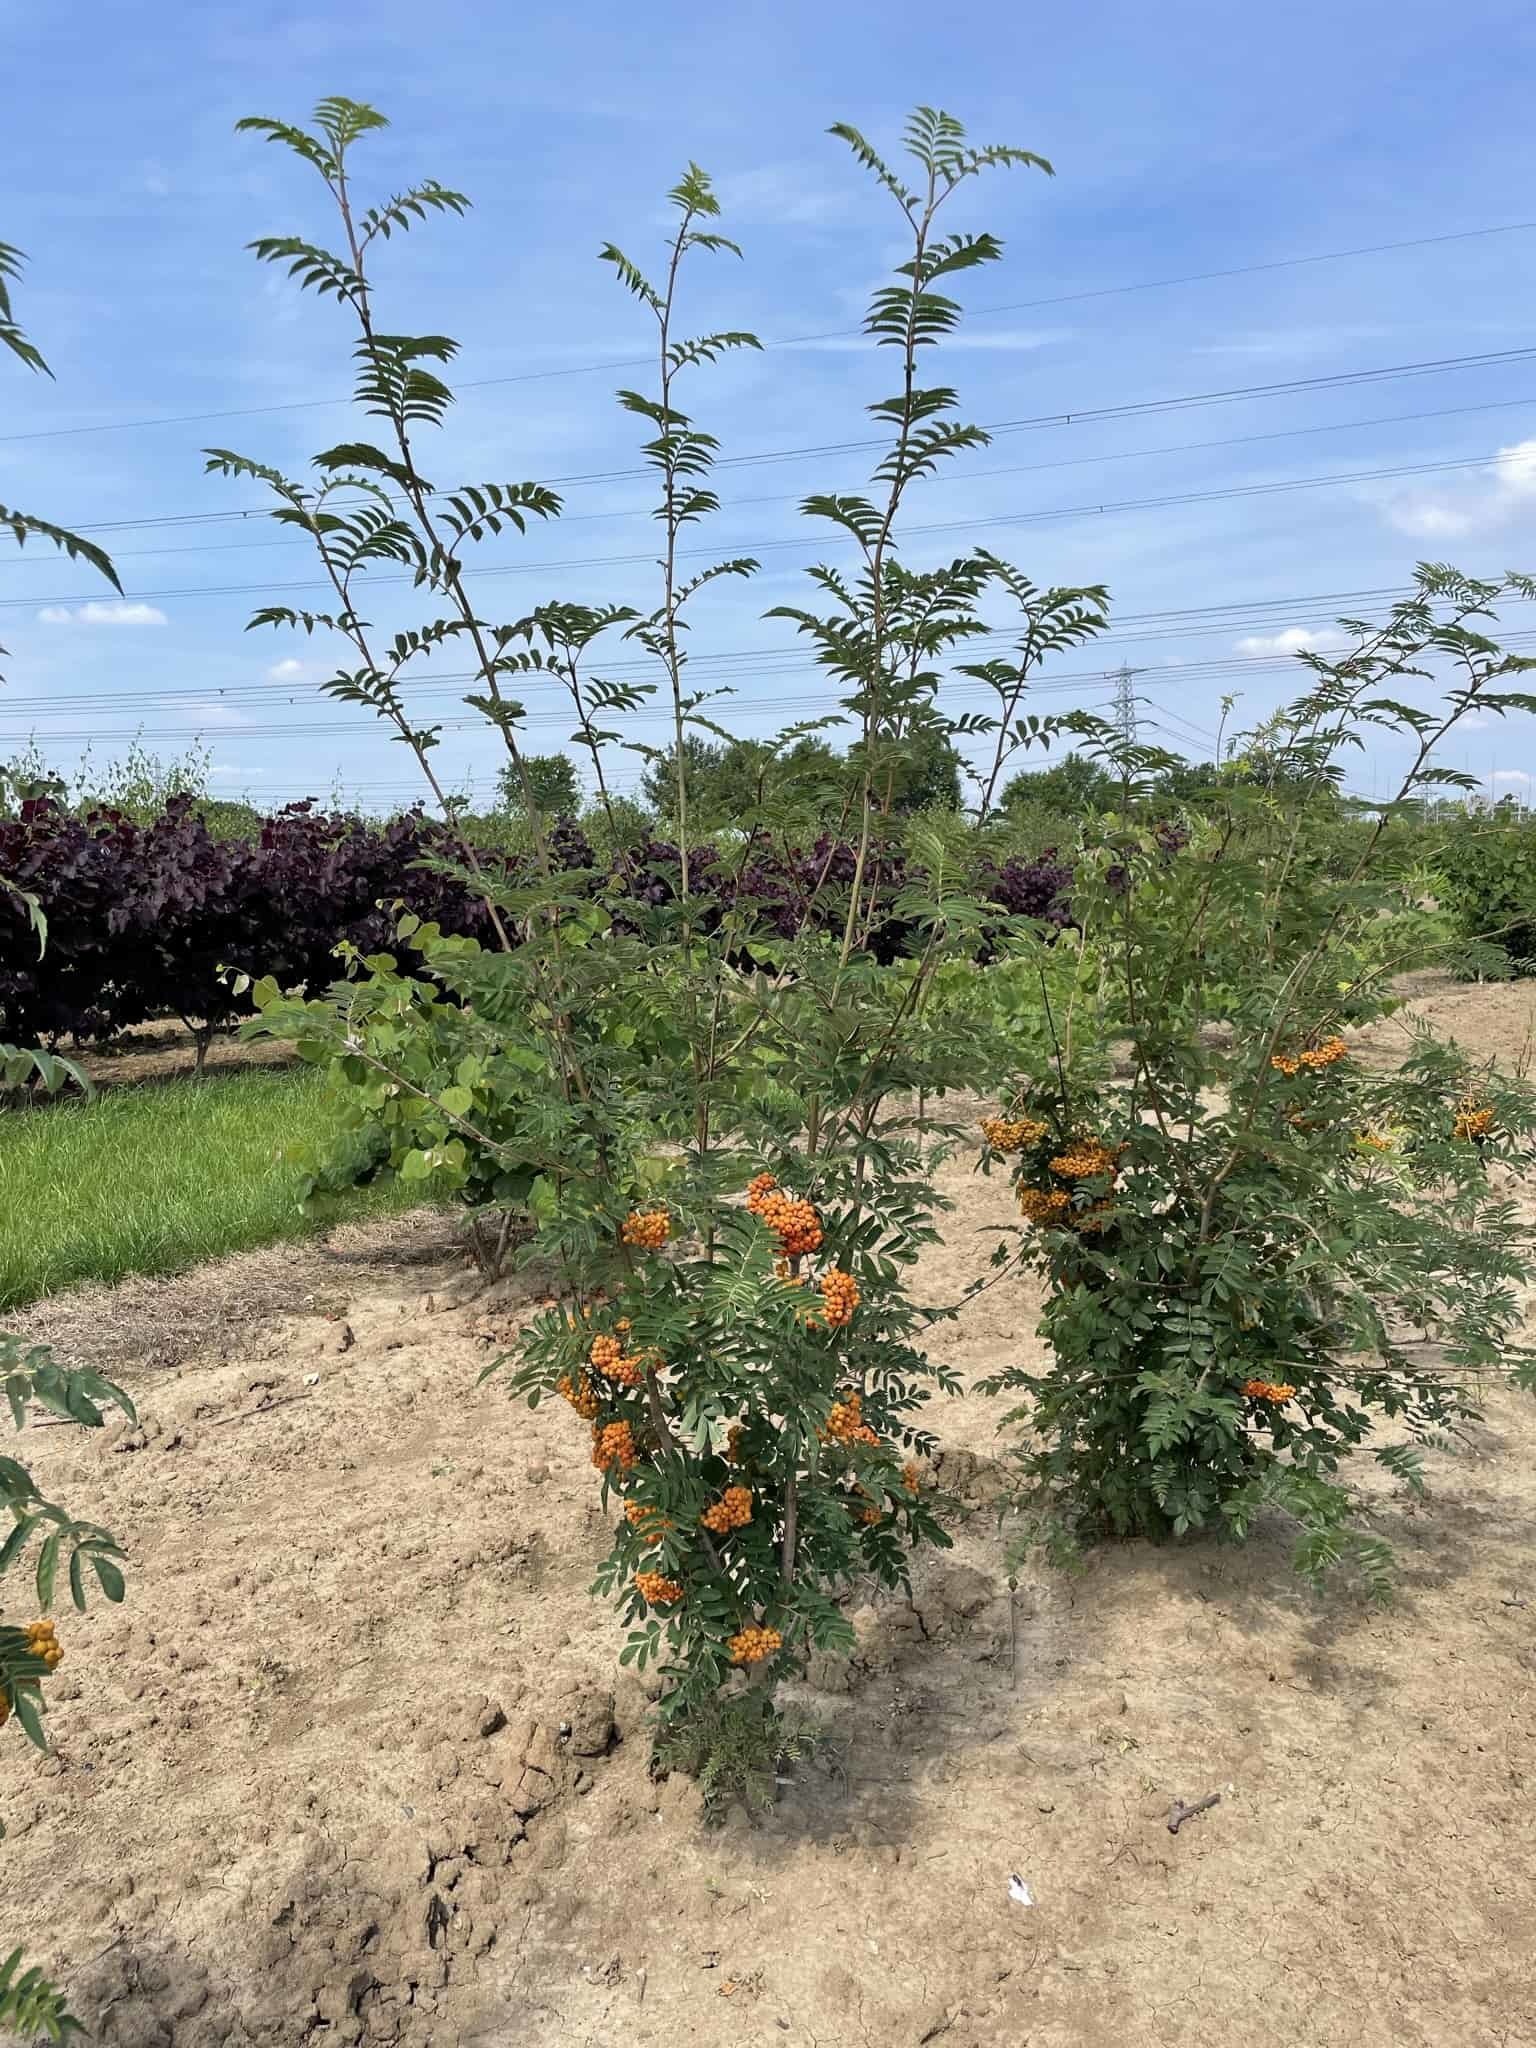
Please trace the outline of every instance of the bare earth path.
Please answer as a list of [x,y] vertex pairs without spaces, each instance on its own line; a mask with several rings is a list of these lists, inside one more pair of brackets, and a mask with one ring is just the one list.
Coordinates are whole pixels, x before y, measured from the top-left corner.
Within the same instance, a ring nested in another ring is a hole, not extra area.
[[[436,1221],[404,1221],[313,1248],[250,1254],[186,1278],[61,1299],[33,1317],[35,1331],[124,1375],[142,1404],[143,1428],[87,1441],[68,1429],[30,1431],[25,1447],[43,1484],[116,1531],[133,1556],[127,1606],[59,1622],[68,1657],[52,1694],[55,1759],[4,1742],[0,1808],[8,1824],[6,1941],[57,1967],[98,2040],[115,2048],[394,2042],[413,2048],[757,2048],[1138,2048],[1199,2040],[1217,2048],[1519,2048],[1536,2040],[1536,1405],[1493,1384],[1474,1450],[1431,1460],[1432,1500],[1417,1509],[1380,1485],[1378,1521],[1404,1561],[1400,1602],[1383,1613],[1290,1582],[1279,1530],[1242,1551],[1119,1549],[1073,1580],[1028,1567],[1011,1601],[991,1498],[1001,1477],[995,1412],[974,1397],[938,1408],[943,1480],[972,1504],[951,1553],[924,1562],[913,1600],[859,1609],[860,1655],[809,1692],[846,1745],[847,1770],[804,1773],[761,1830],[701,1831],[691,1788],[648,1779],[641,1691],[616,1671],[617,1627],[585,1591],[604,1543],[583,1431],[561,1403],[529,1415],[474,1379],[518,1303],[454,1305],[465,1280]],[[954,1299],[989,1247],[975,1231],[1008,1215],[1002,1186],[951,1170],[951,1228],[922,1275],[930,1299]],[[1033,1346],[1034,1300],[1012,1283],[992,1289],[934,1347],[969,1374]],[[1532,995],[1505,989],[1425,993],[1442,1023],[1511,1056],[1528,1026]],[[1171,1836],[1168,1809],[1216,1789],[1222,1802]],[[1036,1903],[1009,1901],[1016,1870]]]

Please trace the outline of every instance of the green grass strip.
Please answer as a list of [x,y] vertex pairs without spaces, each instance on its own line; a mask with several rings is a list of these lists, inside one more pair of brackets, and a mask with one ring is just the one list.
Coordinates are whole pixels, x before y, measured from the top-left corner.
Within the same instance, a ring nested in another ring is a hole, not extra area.
[[112,1281],[132,1273],[170,1273],[220,1255],[311,1234],[328,1222],[403,1209],[422,1196],[397,1186],[354,1191],[326,1199],[324,1220],[306,1217],[299,1208],[303,1173],[279,1157],[285,1145],[339,1134],[339,1113],[319,1073],[284,1068],[112,1089],[89,1101],[65,1100],[18,1112],[0,1111],[0,1311],[87,1281]]

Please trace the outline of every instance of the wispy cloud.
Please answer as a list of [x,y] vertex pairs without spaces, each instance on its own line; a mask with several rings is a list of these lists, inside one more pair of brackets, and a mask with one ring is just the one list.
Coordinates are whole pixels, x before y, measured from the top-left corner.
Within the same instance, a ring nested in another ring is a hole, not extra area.
[[1399,531],[1416,538],[1438,540],[1496,531],[1536,506],[1536,436],[1501,448],[1482,473],[1441,490],[1400,492],[1377,501],[1389,523]]
[[308,672],[305,664],[296,658],[286,657],[269,666],[266,671],[266,679],[275,683],[289,683],[303,680]]
[[1315,358],[1341,346],[1360,341],[1380,340],[1392,333],[1392,329],[1377,325],[1343,325],[1305,328],[1284,329],[1238,335],[1225,340],[1197,345],[1194,353],[1210,356],[1234,356],[1254,360]]
[[120,601],[91,601],[79,606],[50,605],[39,610],[37,617],[42,624],[63,626],[72,625],[130,627],[162,626],[168,623],[166,615],[156,607],[142,602]]
[[1236,642],[1236,652],[1247,658],[1262,658],[1297,654],[1309,651],[1325,651],[1340,644],[1337,634],[1330,628],[1316,629],[1309,627],[1294,626],[1284,628],[1273,634],[1244,636]]
[[249,727],[253,722],[246,714],[215,700],[205,700],[187,706],[178,698],[159,699],[162,708],[174,709],[195,721],[200,727],[225,730]]
[[1521,787],[1530,785],[1533,778],[1527,771],[1515,769],[1498,769],[1493,771],[1490,779],[1493,783]]
[[844,219],[864,200],[863,190],[855,179],[830,175],[826,170],[792,162],[780,162],[726,175],[717,181],[716,188],[729,233],[731,223],[800,226],[824,225]]

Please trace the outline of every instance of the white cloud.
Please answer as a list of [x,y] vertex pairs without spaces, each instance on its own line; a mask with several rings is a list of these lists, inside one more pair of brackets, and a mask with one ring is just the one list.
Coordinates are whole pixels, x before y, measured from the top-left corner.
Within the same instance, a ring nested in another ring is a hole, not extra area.
[[1516,496],[1536,496],[1536,438],[1529,438],[1500,450],[1497,459],[1499,476],[1505,489]]
[[1408,491],[1389,498],[1383,508],[1390,523],[1400,531],[1416,538],[1438,539],[1498,530],[1536,503],[1536,436],[1500,448],[1481,476],[1441,491]]
[[162,705],[183,712],[196,721],[200,729],[237,729],[250,726],[253,721],[242,712],[213,700],[204,700],[185,707],[179,699],[162,699]]
[[1335,327],[1302,328],[1253,333],[1197,346],[1195,354],[1244,357],[1254,359],[1312,357],[1324,354],[1343,343],[1380,339],[1393,331],[1379,326],[1350,325]]
[[166,614],[148,603],[117,600],[113,601],[91,601],[73,608],[61,605],[53,605],[42,608],[37,615],[40,622],[50,625],[122,626],[127,627],[160,626],[168,623]]
[[1307,651],[1323,651],[1339,644],[1336,634],[1330,629],[1315,629],[1308,627],[1287,627],[1273,634],[1244,636],[1236,644],[1236,653],[1249,658],[1261,658],[1296,654]]
[[238,777],[245,781],[259,778],[260,770],[243,770],[233,764],[219,763],[212,765],[208,771],[210,776],[222,779]]
[[1511,769],[1494,770],[1490,779],[1495,783],[1522,786],[1530,785],[1533,777],[1526,771]]
[[834,178],[803,165],[780,162],[721,177],[715,188],[724,212],[726,233],[731,232],[731,221],[788,226],[811,226],[843,218],[864,198],[856,182]]
[[266,676],[268,680],[276,683],[295,682],[303,679],[306,674],[305,664],[295,658],[287,657],[276,662],[267,669]]

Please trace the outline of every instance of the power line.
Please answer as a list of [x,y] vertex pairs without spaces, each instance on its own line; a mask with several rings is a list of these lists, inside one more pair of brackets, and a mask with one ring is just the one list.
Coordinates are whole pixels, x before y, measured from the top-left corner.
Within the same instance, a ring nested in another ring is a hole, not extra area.
[[[1095,643],[1099,649],[1225,635],[1244,628],[1273,626],[1303,610],[1318,611],[1340,605],[1372,607],[1410,594],[1404,587],[1384,586],[1361,590],[1298,594],[1266,599],[1229,600],[1221,604],[1124,615],[1121,625]],[[269,681],[249,685],[161,687],[129,692],[98,691],[80,694],[0,697],[0,711],[158,707],[183,696],[215,710],[236,700],[295,701],[299,690]],[[805,660],[780,647],[719,650],[690,664],[690,677],[723,688],[734,678],[745,682],[815,673]],[[1270,656],[1236,655],[1160,667],[1156,672],[1173,681],[1257,676],[1296,665],[1292,652]],[[475,680],[475,670],[427,671],[406,680],[413,702],[451,686]],[[653,663],[631,659],[602,663],[603,673],[615,680],[649,674]],[[974,649],[1019,638],[1018,626],[992,628],[966,644]],[[1093,679],[1104,673],[1098,669],[1052,674],[1049,680]],[[519,687],[559,687],[552,678],[538,675],[521,678]],[[1507,634],[1506,643],[1514,647],[1536,637],[1529,632]],[[1219,614],[1221,623],[1189,624]],[[305,684],[302,694],[312,696],[314,684]]]
[[[924,479],[926,487],[973,483],[998,477],[1038,474],[1062,469],[1307,438],[1394,424],[1413,423],[1529,407],[1536,403],[1536,393],[1517,398],[1392,415],[1138,449],[1103,452],[1033,464],[996,466],[982,469],[949,469]],[[258,541],[200,543],[183,547],[155,547],[112,552],[115,563],[168,555],[313,546],[312,536],[290,530],[280,538]],[[162,520],[146,519],[118,522],[112,527],[76,523],[73,530],[99,533],[136,528],[272,517],[270,510],[234,514],[178,515]],[[586,514],[561,512],[559,531],[578,523],[601,523],[654,517],[654,508],[648,504]],[[718,509],[723,516],[749,506],[799,504],[801,493],[758,495],[727,500]]]
[[[1536,227],[1536,221],[1511,223],[1228,267],[1205,272],[1096,288],[974,309],[968,317],[975,319],[1276,271],[1530,231]],[[3,443],[145,429],[350,405],[356,401],[351,397],[281,402],[268,405],[32,430],[0,436]],[[461,391],[483,389],[647,366],[655,360],[653,353],[464,381],[456,388]],[[865,329],[858,327],[764,341],[764,349],[775,350],[864,336]]]
[[[1172,397],[1068,409],[985,424],[984,430],[994,437],[1017,432],[1032,432],[1253,400],[1528,361],[1536,356],[1536,346],[1473,354],[1233,387]],[[854,441],[798,445],[717,458],[715,469],[751,467],[885,449],[888,441],[873,437]],[[144,527],[235,522],[270,515],[270,507],[264,504],[216,512],[200,512],[105,522],[77,519],[68,523],[76,530],[100,535]],[[648,478],[653,473],[643,464],[616,469],[559,474],[540,480],[566,489]]]
[[1114,700],[1112,718],[1123,741],[1133,745],[1137,738],[1137,711],[1136,698],[1132,687],[1137,671],[1132,669],[1128,663],[1123,663],[1114,675]]
[[[907,539],[1061,520],[1243,499],[1434,474],[1494,469],[1505,463],[1526,463],[1525,453],[1491,457],[1482,456],[1439,463],[1403,465],[1144,498],[984,516],[979,519],[925,523],[903,529]],[[239,585],[211,585],[131,591],[132,598],[163,600],[333,590],[324,578]],[[678,550],[678,559],[718,558],[724,548],[758,555],[783,549],[814,549],[853,544],[854,535],[836,530],[815,535],[732,541]],[[594,568],[648,565],[656,559],[650,552],[489,565],[471,571],[476,578],[555,573]],[[91,593],[65,596],[0,599],[0,609],[25,609],[40,605],[58,607],[94,601]],[[405,572],[370,576],[369,587],[416,582],[414,576]]]
[[[356,715],[334,723],[256,724],[213,728],[214,735],[229,742],[358,734],[363,729]],[[142,724],[110,732],[97,726],[82,730],[55,732],[44,735],[50,741],[129,740],[133,739],[178,740],[208,737],[195,727],[149,728]],[[826,708],[829,700],[826,690],[807,695],[776,695],[757,704],[740,707],[771,713],[786,710]],[[486,722],[481,715],[433,719],[434,729],[446,732],[484,729]],[[672,723],[674,714],[669,706],[654,706],[621,714],[628,721]],[[525,721],[526,728],[544,730],[553,725],[569,726],[570,713],[553,710],[536,713]],[[985,699],[989,693],[984,683],[941,685],[941,696]],[[1085,692],[1077,682],[1039,683],[1031,694],[1079,696]],[[1102,672],[1097,672],[1090,687],[1106,688]],[[0,740],[27,737],[19,733],[0,734]]]
[[[0,697],[0,716],[17,712],[152,709],[173,708],[180,699],[209,712],[243,703],[292,703],[314,697],[320,678],[309,684],[288,686],[271,682],[218,687],[176,686],[119,692],[111,691]],[[688,666],[690,683],[734,692],[738,683],[750,685],[783,677],[813,679],[817,672],[805,656],[765,649],[771,659],[749,669],[718,670],[707,655]],[[1154,673],[1171,682],[1267,675],[1296,668],[1293,652],[1264,656],[1235,655],[1158,666]],[[476,671],[458,670],[406,679],[412,705],[459,691],[460,686],[477,680]],[[1036,689],[1059,682],[1099,680],[1105,671],[1098,669],[1051,671],[1029,687]],[[554,675],[531,674],[518,679],[519,692],[561,692],[564,687]],[[988,643],[1018,639],[1018,628],[998,628],[966,641],[966,651],[982,651]],[[635,664],[603,664],[604,679],[620,680]],[[1515,633],[1504,636],[1503,644],[1514,648],[1536,635]]]

